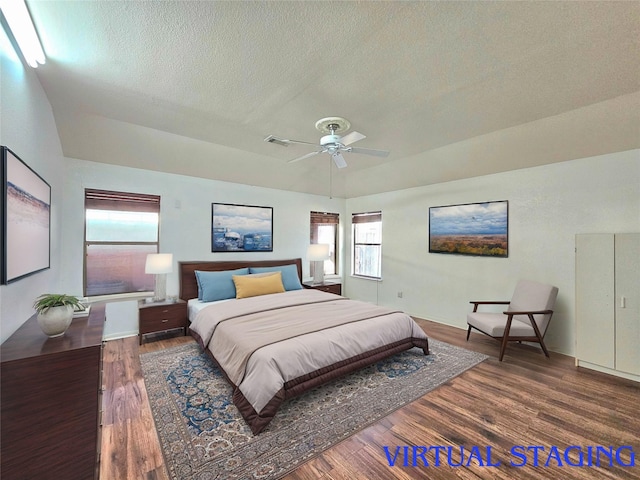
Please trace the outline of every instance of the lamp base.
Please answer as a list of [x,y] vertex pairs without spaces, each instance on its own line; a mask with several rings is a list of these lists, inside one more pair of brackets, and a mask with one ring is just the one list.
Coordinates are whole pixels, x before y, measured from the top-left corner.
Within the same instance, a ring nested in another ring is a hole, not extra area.
[[155,274],[155,288],[153,300],[155,302],[162,302],[166,300],[166,274]]
[[314,263],[313,282],[311,282],[315,285],[319,285],[324,283],[324,262],[322,261],[315,261]]

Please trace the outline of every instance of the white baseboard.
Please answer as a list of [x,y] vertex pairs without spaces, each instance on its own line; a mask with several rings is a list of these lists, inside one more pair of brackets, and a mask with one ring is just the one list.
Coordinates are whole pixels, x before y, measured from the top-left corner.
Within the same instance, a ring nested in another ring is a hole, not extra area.
[[576,359],[576,366],[585,368],[593,370],[615,376],[638,382],[640,382],[640,376],[616,370],[587,362],[583,360]]
[[119,332],[110,334],[103,337],[103,341],[107,341],[120,339],[129,337],[134,336],[138,336],[138,332],[136,331],[134,332],[130,331],[128,332]]

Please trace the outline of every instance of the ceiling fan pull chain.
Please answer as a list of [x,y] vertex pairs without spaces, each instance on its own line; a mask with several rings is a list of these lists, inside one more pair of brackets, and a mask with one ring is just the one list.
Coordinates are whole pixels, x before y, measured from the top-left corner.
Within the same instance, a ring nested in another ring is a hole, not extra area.
[[329,165],[329,183],[330,187],[329,198],[332,199],[332,180],[333,176],[332,175],[333,171],[332,164],[333,162],[331,157],[330,156],[328,161]]

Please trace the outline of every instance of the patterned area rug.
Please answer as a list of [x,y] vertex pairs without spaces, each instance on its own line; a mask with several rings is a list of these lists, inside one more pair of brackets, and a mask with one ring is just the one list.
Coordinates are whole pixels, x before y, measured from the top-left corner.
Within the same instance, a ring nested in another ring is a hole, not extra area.
[[198,479],[278,479],[310,458],[488,358],[481,354],[430,339],[430,355],[426,356],[417,348],[403,352],[364,369],[310,391],[284,403],[273,420],[263,432],[254,436],[231,401],[232,390],[212,361],[193,343],[165,350],[140,355],[147,390],[167,469],[171,478],[177,480]]

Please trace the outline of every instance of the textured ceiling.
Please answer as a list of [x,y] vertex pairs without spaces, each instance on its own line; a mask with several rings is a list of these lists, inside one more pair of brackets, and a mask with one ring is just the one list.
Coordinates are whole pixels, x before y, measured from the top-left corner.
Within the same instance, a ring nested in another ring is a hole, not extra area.
[[[296,191],[348,198],[640,147],[640,2],[319,2],[45,1],[29,0],[29,6],[47,55],[47,63],[36,70],[52,107],[65,156],[94,161]],[[269,134],[316,143],[321,135],[314,127],[316,120],[329,116],[342,116],[367,137],[353,146],[389,150],[387,159],[346,153],[347,169],[332,169],[329,155],[320,155],[292,164],[287,161],[311,151],[306,145],[284,147],[262,141]]]

